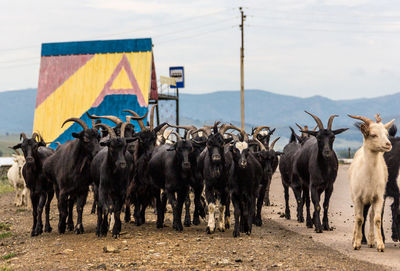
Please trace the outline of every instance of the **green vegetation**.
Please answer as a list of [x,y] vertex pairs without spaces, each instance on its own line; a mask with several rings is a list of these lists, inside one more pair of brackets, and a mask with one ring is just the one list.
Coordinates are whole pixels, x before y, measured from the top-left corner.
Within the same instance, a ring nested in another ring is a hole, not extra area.
[[4,260],[7,260],[16,256],[16,253],[13,252],[8,254],[4,256],[2,256],[3,261]]
[[9,231],[11,229],[11,225],[6,223],[0,223],[0,231]]
[[12,233],[10,232],[2,232],[4,233],[0,233],[0,240],[6,238],[13,236],[12,235]]
[[14,191],[14,188],[8,183],[7,179],[5,179],[0,180],[0,194],[1,194]]
[[4,267],[0,267],[0,271],[12,271],[12,269],[6,266],[2,266]]

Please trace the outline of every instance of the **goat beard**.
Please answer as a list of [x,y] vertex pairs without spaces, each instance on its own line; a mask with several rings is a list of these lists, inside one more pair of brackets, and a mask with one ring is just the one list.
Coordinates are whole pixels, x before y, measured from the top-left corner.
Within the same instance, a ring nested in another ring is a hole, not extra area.
[[220,167],[220,165],[215,165],[217,166],[212,166],[211,169],[211,177],[213,178],[217,178],[221,176],[221,171],[222,171]]

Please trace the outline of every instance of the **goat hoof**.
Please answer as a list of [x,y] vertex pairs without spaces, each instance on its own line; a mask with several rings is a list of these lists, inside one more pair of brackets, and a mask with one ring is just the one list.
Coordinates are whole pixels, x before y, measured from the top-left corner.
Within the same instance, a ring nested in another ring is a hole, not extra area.
[[261,218],[256,217],[254,221],[254,223],[255,225],[260,227],[261,225],[262,227],[262,222]]
[[74,227],[73,223],[71,224],[72,223],[68,223],[67,226],[67,230],[70,231],[74,231]]
[[300,223],[303,223],[304,221],[304,217],[298,217],[297,221]]
[[194,217],[193,219],[193,223],[192,221],[193,225],[199,225],[200,223],[200,221],[199,217]]
[[177,222],[178,223],[174,223],[173,227],[175,230],[181,232],[179,231],[183,231],[183,227],[182,224]]
[[191,226],[191,222],[190,219],[188,220],[185,219],[184,224],[185,227],[190,227]]
[[324,231],[320,228],[315,228],[315,232],[317,233],[321,233]]
[[240,232],[238,231],[233,231],[233,237],[235,238],[240,236]]
[[208,225],[206,229],[207,234],[211,234],[214,233],[215,229],[215,227],[212,231]]
[[269,200],[265,200],[264,205],[267,206],[271,206],[270,200],[268,199]]
[[225,228],[226,229],[230,229],[230,222],[229,217],[226,217]]
[[52,227],[50,225],[46,225],[45,228],[45,232],[51,233],[52,231]]
[[285,218],[288,220],[292,219],[291,218],[290,212],[285,212]]
[[76,226],[74,230],[75,233],[78,234],[82,234],[84,233],[84,229],[82,224],[80,224]]
[[163,223],[161,222],[157,222],[156,225],[157,228],[159,229],[164,227]]
[[132,220],[131,219],[129,216],[125,216],[124,218],[124,222],[127,223],[128,223]]
[[311,221],[307,221],[306,224],[307,228],[312,228],[313,227],[313,223]]

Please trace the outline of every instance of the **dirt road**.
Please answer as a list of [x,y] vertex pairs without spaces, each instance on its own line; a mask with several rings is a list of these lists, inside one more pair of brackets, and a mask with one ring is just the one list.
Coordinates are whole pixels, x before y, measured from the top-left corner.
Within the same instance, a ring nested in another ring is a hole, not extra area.
[[271,201],[275,206],[265,208],[265,213],[269,214],[273,221],[280,223],[286,228],[306,236],[312,236],[313,240],[322,243],[339,251],[350,257],[359,259],[378,264],[383,264],[395,270],[400,270],[400,243],[394,243],[391,239],[391,216],[390,205],[393,201],[389,198],[386,203],[384,219],[384,225],[386,238],[385,249],[385,253],[378,253],[375,248],[368,248],[366,244],[358,251],[354,251],[351,244],[353,228],[353,223],[354,211],[350,195],[350,191],[347,176],[348,165],[341,165],[339,168],[338,176],[334,186],[334,190],[330,204],[330,223],[335,229],[331,231],[320,234],[315,233],[313,229],[306,228],[304,224],[300,224],[295,221],[296,214],[294,195],[291,191],[290,197],[292,221],[280,217],[279,213],[284,212],[284,206],[283,189],[279,172],[274,175],[271,186]]
[[[84,217],[85,233],[81,235],[76,235],[70,232],[60,236],[56,231],[58,220],[55,200],[51,211],[53,231],[34,238],[30,238],[31,216],[30,212],[13,206],[13,193],[0,194],[0,270],[202,270],[384,270],[384,266],[376,265],[354,259],[350,244],[350,232],[346,227],[352,223],[351,218],[343,228],[342,216],[334,214],[333,223],[337,230],[318,235],[293,221],[287,221],[276,214],[280,210],[282,196],[279,175],[274,177],[272,200],[277,206],[265,208],[262,228],[254,226],[252,235],[233,239],[231,229],[211,235],[205,234],[205,224],[184,229],[182,233],[175,232],[171,226],[172,215],[167,213],[166,228],[160,230],[155,228],[155,217],[151,209],[147,212],[148,224],[137,228],[134,224],[123,224],[122,233],[120,239],[113,239],[110,235],[105,238],[97,238],[95,234],[96,216],[89,214],[90,202],[86,205]],[[373,249],[363,248],[358,255],[361,260],[368,260],[372,257],[386,258],[393,253],[400,252],[389,243],[385,253],[378,253]],[[339,195],[340,190],[336,189],[332,208],[337,210],[341,208]]]

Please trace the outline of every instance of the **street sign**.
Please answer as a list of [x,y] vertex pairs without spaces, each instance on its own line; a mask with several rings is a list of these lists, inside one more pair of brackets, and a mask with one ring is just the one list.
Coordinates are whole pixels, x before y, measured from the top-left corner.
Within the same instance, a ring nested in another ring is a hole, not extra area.
[[164,76],[160,76],[160,84],[162,84],[176,86],[176,79],[174,78]]
[[183,66],[180,66],[176,67],[170,67],[169,69],[170,77],[176,79],[176,86],[172,85],[169,86],[172,88],[184,88],[184,68]]

